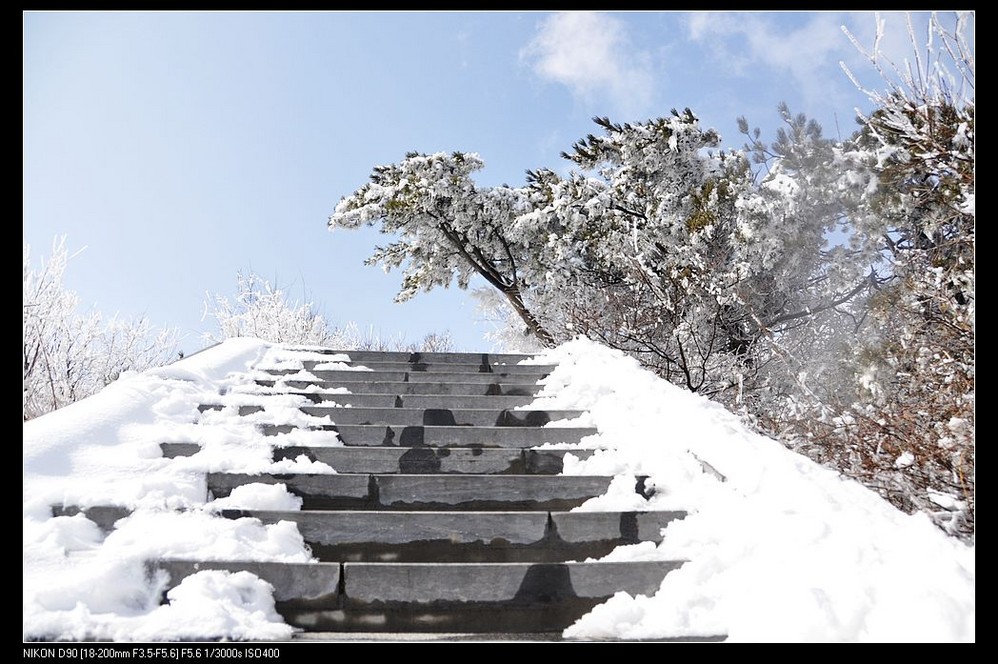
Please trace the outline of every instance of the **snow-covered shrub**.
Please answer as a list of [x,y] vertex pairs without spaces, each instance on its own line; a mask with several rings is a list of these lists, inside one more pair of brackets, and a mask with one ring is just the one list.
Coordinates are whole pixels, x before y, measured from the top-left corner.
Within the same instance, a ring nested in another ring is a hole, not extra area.
[[138,371],[164,364],[177,356],[179,339],[177,331],[169,329],[155,329],[144,317],[136,320],[105,319],[95,310],[82,314],[77,311],[79,300],[75,293],[64,288],[63,277],[70,256],[63,237],[54,239],[51,256],[36,269],[32,264],[29,244],[23,243],[23,383],[23,418],[27,420],[92,395],[116,379],[123,371]]
[[237,292],[233,301],[222,295],[207,294],[204,317],[211,316],[219,326],[219,335],[206,334],[207,341],[213,342],[236,337],[253,337],[273,342],[320,346],[329,344],[337,338],[324,316],[316,310],[311,302],[289,301],[282,289],[272,286],[270,282],[251,272],[247,274],[240,272],[237,276]]
[[363,330],[353,321],[339,327],[331,323],[313,303],[289,299],[283,289],[272,286],[270,282],[251,272],[237,275],[237,292],[233,301],[224,295],[208,294],[205,305],[205,317],[211,316],[218,324],[219,334],[206,334],[206,340],[212,342],[235,337],[253,337],[277,343],[331,347],[346,350],[361,350],[423,352],[453,351],[453,341],[448,332],[427,334],[419,341],[409,342],[401,332],[388,337],[371,328]]

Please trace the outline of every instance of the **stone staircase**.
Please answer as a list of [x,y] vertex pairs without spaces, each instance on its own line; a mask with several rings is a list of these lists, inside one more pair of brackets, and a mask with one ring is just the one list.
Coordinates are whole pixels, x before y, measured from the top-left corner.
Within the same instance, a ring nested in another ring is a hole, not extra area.
[[[348,370],[317,370],[317,361],[305,361],[305,369],[319,380],[281,379],[296,371],[276,371],[260,385],[283,387],[310,400],[303,411],[335,422],[312,427],[337,432],[343,447],[273,447],[273,460],[305,458],[333,466],[337,474],[208,474],[209,498],[222,498],[245,483],[281,483],[304,501],[300,511],[224,510],[224,518],[254,517],[265,523],[294,522],[318,562],[297,564],[232,561],[162,560],[152,564],[169,572],[171,587],[199,569],[248,570],[274,585],[277,610],[288,623],[304,630],[303,638],[412,633],[466,636],[501,633],[506,638],[557,639],[563,629],[617,592],[653,595],[667,573],[683,561],[583,562],[588,558],[603,557],[618,545],[661,540],[661,529],[683,512],[574,512],[570,510],[607,491],[612,477],[561,475],[567,452],[584,458],[593,452],[576,446],[595,430],[556,422],[581,415],[573,411],[513,410],[531,402],[550,366],[517,364],[526,356],[444,353],[329,352],[349,355]],[[197,444],[165,443],[161,446],[166,457],[187,456],[199,450]],[[259,424],[264,433],[274,435],[292,430],[288,425]],[[645,495],[644,478],[634,477],[634,491]],[[261,407],[242,406],[240,415],[256,413]],[[534,449],[546,443],[562,444],[556,449]],[[204,403],[202,410],[221,407]]]

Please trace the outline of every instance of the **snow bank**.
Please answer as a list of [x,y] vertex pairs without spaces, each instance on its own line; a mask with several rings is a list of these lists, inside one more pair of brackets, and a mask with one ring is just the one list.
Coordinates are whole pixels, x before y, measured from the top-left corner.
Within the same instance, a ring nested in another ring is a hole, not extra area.
[[279,510],[283,511],[300,510],[304,499],[289,492],[285,484],[281,483],[277,484],[251,483],[235,487],[227,497],[214,499],[207,507],[214,511],[225,509],[270,510]]
[[284,623],[274,606],[272,586],[249,572],[201,571],[184,579],[180,584],[167,593],[168,604],[155,609],[150,616],[134,629],[123,631],[123,636],[148,640],[202,640],[214,638],[217,634],[226,634],[236,639],[255,640],[285,640],[291,637],[293,629]]
[[[201,571],[186,578],[167,593],[168,604],[158,605],[164,579],[157,579],[156,592],[130,597],[132,613],[121,613],[119,606],[109,606],[110,611],[102,612],[82,601],[67,609],[39,612],[29,617],[35,625],[35,634],[46,638],[78,641],[88,639],[123,641],[144,641],[214,640],[223,635],[236,639],[267,640],[285,640],[291,637],[293,629],[285,623],[274,607],[272,586],[248,572]],[[110,583],[119,583],[116,577],[105,579]],[[134,568],[133,575],[140,574],[140,569]]]
[[662,544],[619,547],[607,559],[681,559],[690,561],[667,577],[654,597],[632,597],[622,592],[566,630],[567,638],[636,638],[726,634],[729,641],[973,641],[975,636],[975,550],[941,533],[922,515],[905,515],[864,487],[787,450],[777,442],[747,430],[735,416],[717,404],[672,385],[641,369],[634,360],[585,340],[575,340],[532,360],[559,364],[531,407],[588,409],[600,432],[595,442],[608,449],[585,460],[570,459],[566,473],[607,473],[618,477],[607,495],[588,502],[581,509],[636,509],[634,493],[613,488],[633,486],[633,474],[649,474],[657,493],[643,508],[688,510],[688,518],[668,525]]
[[[328,465],[301,458],[273,463],[271,444],[341,444],[334,432],[310,431],[267,438],[258,430],[257,424],[329,424],[329,419],[309,417],[298,410],[305,398],[276,394],[252,382],[256,367],[294,361],[286,349],[253,339],[232,339],[163,368],[128,374],[92,397],[23,424],[23,633],[25,639],[167,640],[213,638],[287,638],[292,631],[275,612],[270,586],[248,573],[202,572],[187,579],[168,594],[168,604],[159,605],[166,579],[149,575],[145,561],[165,557],[308,562],[312,557],[294,523],[264,525],[255,519],[224,519],[214,513],[220,508],[299,509],[302,502],[282,485],[252,484],[237,488],[225,499],[207,503],[205,472],[335,472]],[[52,517],[51,506],[60,504],[81,506],[118,505],[133,510],[107,535],[83,515]],[[199,443],[201,451],[189,457],[163,459],[159,445],[162,441]],[[240,417],[237,407],[251,405],[264,410]],[[199,404],[220,404],[222,410],[199,413]]]
[[244,373],[265,355],[268,346],[259,340],[234,339],[187,357],[169,366],[140,373],[128,373],[95,395],[23,424],[24,513],[45,514],[51,504],[63,503],[80,505],[109,504],[133,506],[152,500],[160,505],[168,497],[178,505],[188,502],[203,502],[203,482],[192,471],[217,469],[178,465],[162,458],[158,443],[174,441],[213,443],[224,437],[223,429],[230,429],[230,439],[244,438],[247,432],[234,421],[219,427],[197,427],[199,404],[217,402],[218,392],[245,380]]

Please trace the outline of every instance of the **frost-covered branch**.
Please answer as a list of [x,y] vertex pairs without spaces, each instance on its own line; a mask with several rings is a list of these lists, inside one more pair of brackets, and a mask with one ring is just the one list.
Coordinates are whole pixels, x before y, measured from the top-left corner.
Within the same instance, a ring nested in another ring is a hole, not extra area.
[[51,254],[37,269],[32,265],[29,244],[23,244],[22,356],[23,360],[22,407],[24,420],[30,419],[90,396],[115,380],[125,371],[139,371],[167,363],[178,355],[179,336],[174,329],[154,329],[146,319],[124,320],[116,317],[105,321],[99,312],[78,313],[78,296],[64,287],[64,274],[71,256],[66,246],[65,237],[57,237],[53,242]]

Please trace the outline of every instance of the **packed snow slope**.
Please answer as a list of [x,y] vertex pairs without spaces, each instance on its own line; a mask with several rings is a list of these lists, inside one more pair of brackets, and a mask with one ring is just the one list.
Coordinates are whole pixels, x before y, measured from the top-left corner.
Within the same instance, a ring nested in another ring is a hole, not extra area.
[[[690,562],[667,576],[654,597],[617,595],[566,630],[565,637],[629,639],[724,634],[732,641],[973,641],[975,637],[975,549],[943,534],[921,515],[905,515],[867,489],[745,428],[736,416],[714,403],[662,381],[622,354],[581,338],[527,361],[558,364],[533,406],[589,411],[571,424],[598,426],[600,433],[584,441],[598,451],[584,461],[569,456],[565,473],[620,475],[607,494],[582,505],[583,510],[680,508],[690,515],[667,526],[663,542],[618,547],[607,559],[682,559]],[[220,507],[297,509],[301,503],[282,486],[249,485],[223,501],[205,503],[205,471],[335,472],[334,468],[305,461],[271,463],[270,444],[338,445],[335,433],[299,431],[277,439],[256,433],[257,421],[307,425],[318,420],[298,411],[301,399],[254,385],[253,371],[268,366],[303,370],[303,358],[334,362],[347,359],[249,339],[234,339],[163,368],[124,376],[95,396],[23,425],[23,634],[25,639],[177,640],[182,639],[287,639],[294,631],[275,613],[271,586],[249,573],[201,572],[186,579],[159,604],[164,579],[147,576],[143,561],[160,556],[198,555],[203,558],[308,561],[313,558],[293,523],[265,525],[254,519],[223,519],[214,513]],[[52,517],[50,505],[121,505],[134,511],[106,535],[83,515]],[[169,441],[199,442],[203,450],[191,458],[164,459],[158,443]],[[633,493],[633,474],[648,474],[657,492],[648,502]],[[264,412],[239,418],[238,405],[262,405]],[[223,403],[224,409],[198,414],[199,403]]]

